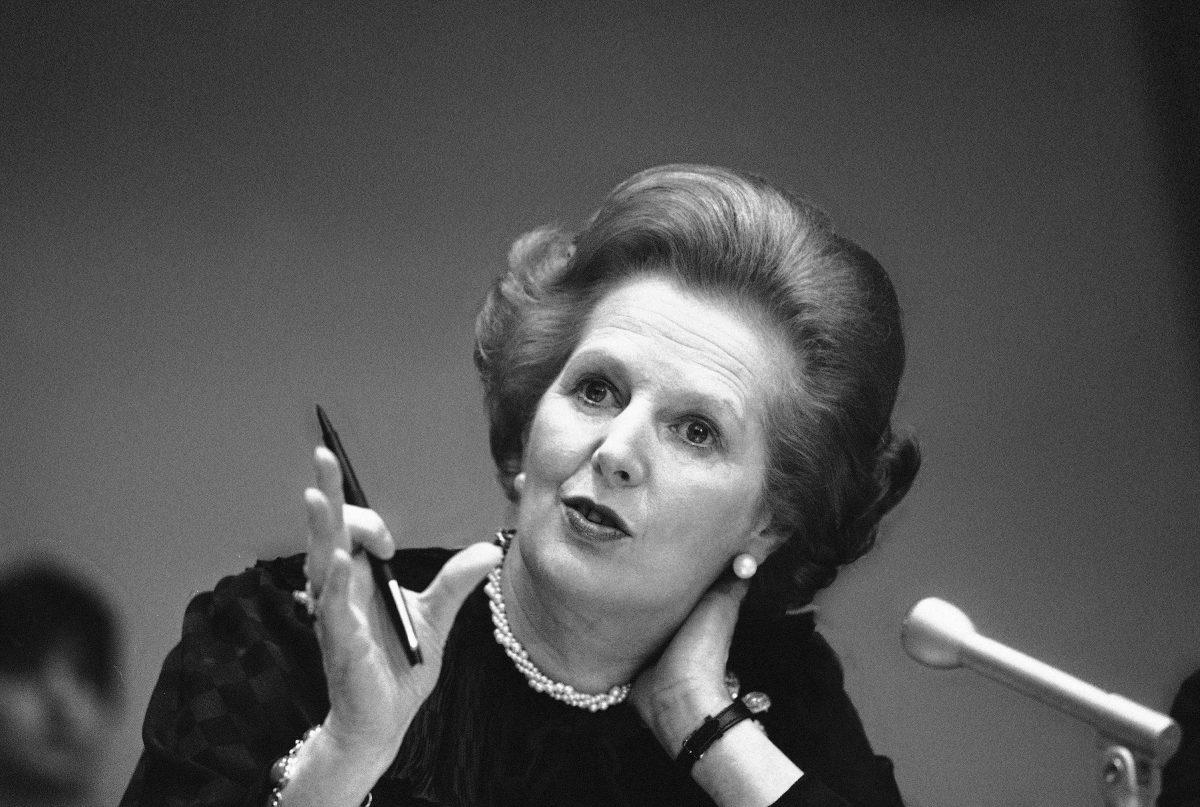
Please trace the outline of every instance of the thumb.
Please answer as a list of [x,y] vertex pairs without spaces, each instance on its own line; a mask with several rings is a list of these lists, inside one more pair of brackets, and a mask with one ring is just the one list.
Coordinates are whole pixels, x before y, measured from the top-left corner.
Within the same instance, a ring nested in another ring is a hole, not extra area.
[[503,554],[501,549],[492,543],[480,542],[467,547],[453,556],[443,567],[437,576],[421,595],[432,618],[438,621],[451,622],[466,598],[475,588],[485,575],[501,561]]

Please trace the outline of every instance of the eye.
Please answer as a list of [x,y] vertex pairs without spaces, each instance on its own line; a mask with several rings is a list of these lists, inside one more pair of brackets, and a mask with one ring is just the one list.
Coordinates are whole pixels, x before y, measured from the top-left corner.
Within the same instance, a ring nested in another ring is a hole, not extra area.
[[699,447],[711,447],[716,443],[717,435],[712,425],[703,419],[692,418],[685,421],[679,429],[679,433],[687,443]]
[[575,394],[589,406],[602,406],[615,404],[616,393],[612,385],[603,378],[595,376],[589,376],[580,380],[575,389]]

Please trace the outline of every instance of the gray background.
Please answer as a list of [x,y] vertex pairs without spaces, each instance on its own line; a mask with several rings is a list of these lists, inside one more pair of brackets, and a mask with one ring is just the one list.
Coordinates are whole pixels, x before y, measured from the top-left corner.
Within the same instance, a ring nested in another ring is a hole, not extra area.
[[106,792],[114,803],[139,751],[139,719],[188,597],[260,558],[300,550],[315,401],[330,407],[372,500],[409,546],[477,540],[498,524],[503,502],[493,481],[468,339],[474,310],[513,236],[547,221],[579,223],[614,182],[647,165],[686,159],[759,171],[814,198],[891,270],[906,310],[911,360],[897,419],[923,439],[926,467],[877,548],[820,598],[822,627],[843,656],[850,688],[878,749],[896,759],[900,786],[913,806],[1097,804],[1092,732],[971,674],[928,671],[905,658],[896,638],[901,617],[919,597],[938,594],[965,608],[984,632],[1104,687],[1160,709],[1200,658],[1197,348],[1187,285],[1171,251],[1172,207],[1160,170],[1147,78],[1126,7],[1111,0],[1096,3],[938,2],[843,4],[735,3],[578,4],[336,3],[21,3],[5,11],[0,240],[3,275],[0,526],[4,560],[51,550],[101,582],[125,618],[129,703]]

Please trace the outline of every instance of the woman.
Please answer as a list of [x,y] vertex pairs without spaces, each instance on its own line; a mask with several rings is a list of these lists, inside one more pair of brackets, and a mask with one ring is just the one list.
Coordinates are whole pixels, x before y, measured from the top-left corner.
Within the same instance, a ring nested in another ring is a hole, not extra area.
[[[801,609],[846,564],[872,546],[880,518],[907,492],[920,461],[913,441],[893,436],[889,422],[904,359],[897,301],[882,268],[809,206],[757,178],[705,166],[666,166],[639,173],[616,188],[581,234],[538,230],[517,242],[477,321],[476,360],[484,384],[500,481],[514,506],[499,542],[452,550],[395,551],[392,535],[374,512],[343,504],[337,460],[325,449],[315,451],[316,487],[305,492],[310,532],[308,555],[259,565],[193,601],[146,718],[147,748],[123,803],[288,805],[513,804],[899,805],[889,761],[873,754],[844,691],[838,662]],[[425,663],[409,666],[372,584],[365,552],[387,559],[407,588]],[[758,714],[735,699],[736,677]],[[306,587],[311,620],[291,592]]]

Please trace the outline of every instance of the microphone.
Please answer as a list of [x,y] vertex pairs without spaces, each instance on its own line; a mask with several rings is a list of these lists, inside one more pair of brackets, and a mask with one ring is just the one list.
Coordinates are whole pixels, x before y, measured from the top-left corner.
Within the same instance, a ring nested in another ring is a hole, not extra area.
[[1121,696],[1103,690],[978,633],[970,619],[954,605],[937,598],[926,598],[917,603],[905,618],[901,630],[901,641],[908,654],[917,661],[931,667],[949,669],[964,666],[1091,725],[1106,738],[1129,747],[1154,765],[1163,765],[1177,749],[1181,735],[1180,726],[1169,717]]

